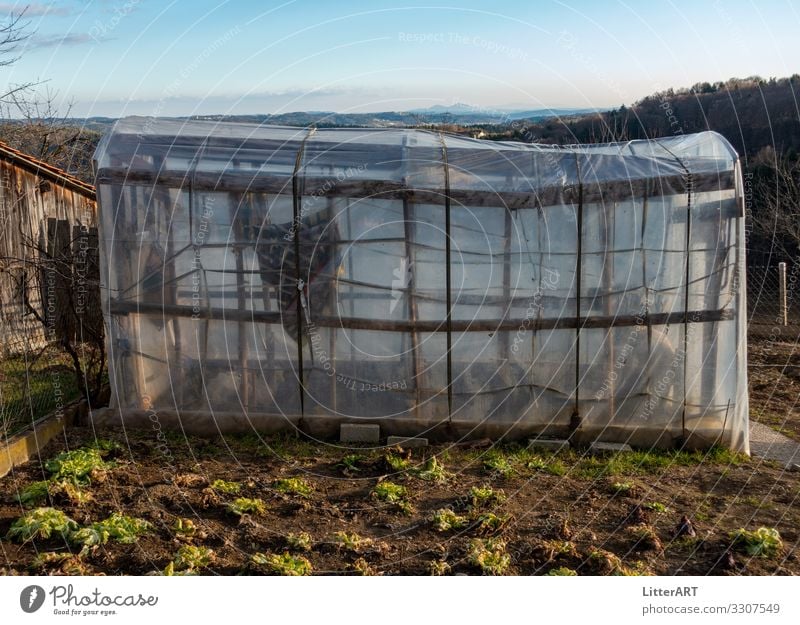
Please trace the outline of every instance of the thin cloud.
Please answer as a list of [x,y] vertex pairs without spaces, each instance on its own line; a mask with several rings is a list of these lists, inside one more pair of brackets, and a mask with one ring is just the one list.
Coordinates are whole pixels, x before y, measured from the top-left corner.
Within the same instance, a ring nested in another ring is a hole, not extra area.
[[83,45],[89,43],[97,43],[101,41],[87,33],[70,33],[68,34],[40,35],[33,35],[26,43],[26,49],[37,49]]
[[36,3],[28,3],[22,2],[16,3],[4,2],[0,2],[0,14],[10,14],[19,15],[23,13],[27,17],[52,16],[64,16],[72,14],[74,12],[72,8],[64,6],[55,6],[54,4]]

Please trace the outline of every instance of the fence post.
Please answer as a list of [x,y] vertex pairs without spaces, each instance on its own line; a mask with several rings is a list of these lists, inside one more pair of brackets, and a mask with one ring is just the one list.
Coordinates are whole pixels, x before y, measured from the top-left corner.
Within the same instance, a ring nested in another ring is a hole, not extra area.
[[786,278],[786,263],[781,261],[778,265],[779,279],[779,296],[780,318],[783,326],[788,326],[788,310],[787,301]]

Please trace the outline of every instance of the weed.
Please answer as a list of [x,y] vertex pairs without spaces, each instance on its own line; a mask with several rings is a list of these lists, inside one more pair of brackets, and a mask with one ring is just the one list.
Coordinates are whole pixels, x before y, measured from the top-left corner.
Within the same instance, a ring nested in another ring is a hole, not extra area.
[[448,474],[443,465],[439,462],[435,456],[428,459],[422,469],[414,472],[415,476],[422,480],[429,481],[436,483],[442,483],[447,480]]
[[484,575],[503,575],[511,564],[511,557],[506,551],[506,547],[505,542],[497,539],[489,538],[487,539],[474,539],[469,542],[468,557],[470,563],[481,570]]
[[544,470],[551,475],[558,476],[563,476],[567,474],[568,468],[566,464],[560,459],[556,458],[548,462]]
[[[201,546],[185,545],[180,547],[175,557],[165,570],[165,575],[170,575],[175,573],[175,571],[192,573],[198,570],[208,567],[216,558],[214,551],[209,548]],[[167,570],[171,571],[168,574]]]
[[562,566],[563,567],[558,567],[550,570],[545,576],[576,576],[578,575],[576,571],[570,568]]
[[783,545],[779,532],[773,528],[761,527],[754,531],[749,531],[742,528],[736,531],[731,533],[732,545],[736,548],[746,553],[750,556],[771,557],[779,553]]
[[349,534],[344,531],[339,531],[333,535],[333,541],[338,547],[346,549],[353,552],[359,552],[362,548],[371,544],[372,543],[371,539],[363,538],[354,532]]
[[28,485],[18,492],[16,499],[18,502],[24,505],[29,504],[34,505],[38,505],[45,501],[48,495],[49,481],[37,481]]
[[511,519],[511,515],[498,515],[492,512],[488,512],[481,514],[478,518],[478,531],[485,534],[497,533],[506,526]]
[[313,540],[310,534],[306,532],[300,532],[298,533],[291,533],[286,536],[286,543],[291,550],[298,551],[311,551]]
[[242,487],[240,483],[231,481],[227,481],[220,479],[216,479],[211,484],[212,489],[219,492],[230,495],[235,495],[240,493]]
[[302,556],[294,556],[286,552],[281,555],[271,554],[256,553],[251,556],[251,562],[256,565],[275,575],[288,576],[306,576],[311,574],[313,568],[309,560]]
[[501,504],[506,498],[504,491],[500,489],[496,490],[487,485],[483,485],[478,487],[471,487],[469,494],[472,507],[476,509],[481,509],[493,505]]
[[429,571],[430,575],[435,576],[442,576],[446,575],[450,572],[451,568],[447,562],[443,560],[438,560],[429,562]]
[[260,515],[264,514],[266,510],[266,506],[262,499],[254,498],[236,498],[235,500],[227,505],[227,510],[231,513],[240,516],[247,514],[256,514]]
[[26,513],[12,524],[7,534],[8,539],[24,542],[37,538],[48,539],[54,534],[59,534],[66,540],[79,527],[77,523],[59,510],[48,507],[34,509]]
[[77,483],[87,483],[94,477],[111,467],[103,459],[99,450],[94,448],[87,449],[79,449],[60,453],[56,457],[45,462],[45,467],[54,480],[71,480]]
[[300,478],[286,478],[277,480],[273,483],[273,487],[279,492],[290,495],[295,495],[306,498],[310,497],[313,492],[313,487],[304,480]]
[[433,513],[432,522],[435,528],[441,532],[464,528],[469,522],[467,518],[456,514],[455,512],[446,508],[437,510]]

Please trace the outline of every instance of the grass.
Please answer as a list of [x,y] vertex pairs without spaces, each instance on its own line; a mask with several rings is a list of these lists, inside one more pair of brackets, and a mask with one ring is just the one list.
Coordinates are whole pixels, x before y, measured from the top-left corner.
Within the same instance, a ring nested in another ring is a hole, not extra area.
[[457,514],[452,510],[445,508],[434,511],[432,518],[432,524],[437,531],[443,532],[465,528],[469,524],[469,520],[465,517]]
[[242,486],[239,482],[228,481],[220,479],[216,479],[211,484],[211,488],[215,491],[230,495],[236,495],[240,493]]
[[256,498],[236,498],[235,500],[227,505],[227,510],[231,513],[240,516],[247,514],[255,514],[260,515],[266,513],[266,506],[263,500]]
[[750,556],[762,557],[766,558],[775,556],[782,550],[783,544],[779,532],[773,528],[760,527],[756,530],[750,531],[741,528],[731,534],[732,544],[734,548],[744,552]]
[[78,524],[62,511],[49,507],[35,509],[26,513],[12,524],[7,534],[8,539],[23,542],[29,541],[36,538],[47,539],[54,535],[59,535],[66,540],[79,528]]
[[490,538],[488,539],[474,539],[470,541],[468,549],[468,561],[485,575],[503,575],[507,570],[511,563],[511,557],[506,551],[506,544],[501,540]]
[[313,570],[312,565],[308,559],[302,556],[294,556],[288,553],[284,553],[280,555],[272,554],[255,553],[251,557],[251,562],[260,568],[275,575],[288,576],[306,576],[311,574]]
[[[0,407],[0,435],[11,435],[29,426],[35,421],[55,411],[59,406],[77,399],[80,395],[73,369],[68,355],[56,349],[49,349],[32,363],[30,354],[10,357],[0,360],[0,396],[2,400]],[[60,396],[55,393],[55,389],[59,389]]]
[[300,478],[285,478],[276,480],[273,484],[273,488],[278,492],[289,495],[294,495],[306,498],[310,497],[314,490],[313,487],[304,480]]

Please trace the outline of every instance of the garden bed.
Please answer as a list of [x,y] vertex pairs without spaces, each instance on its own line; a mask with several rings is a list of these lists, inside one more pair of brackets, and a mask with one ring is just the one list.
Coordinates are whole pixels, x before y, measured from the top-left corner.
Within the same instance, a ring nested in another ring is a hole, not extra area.
[[[438,446],[415,451],[357,449],[281,436],[261,440],[255,435],[212,440],[142,432],[105,431],[97,442],[88,428],[74,428],[44,450],[45,465],[30,462],[0,481],[0,573],[5,574],[231,574],[290,573],[337,574],[708,574],[800,574],[797,550],[799,519],[797,475],[719,449],[710,453],[640,452],[588,458],[575,452],[535,453],[516,446]],[[770,532],[734,540],[736,530],[756,531],[763,526]],[[33,537],[50,523],[50,538]],[[67,449],[84,451],[60,456]]]

